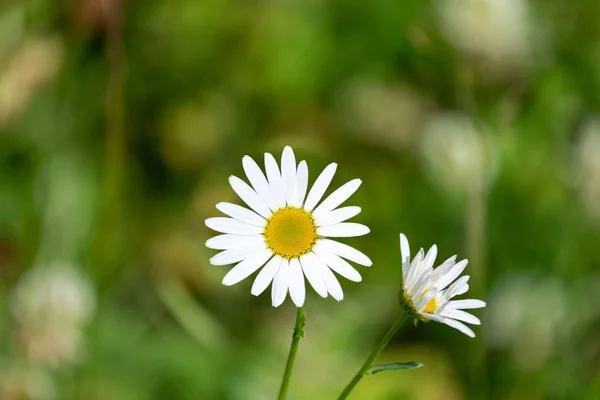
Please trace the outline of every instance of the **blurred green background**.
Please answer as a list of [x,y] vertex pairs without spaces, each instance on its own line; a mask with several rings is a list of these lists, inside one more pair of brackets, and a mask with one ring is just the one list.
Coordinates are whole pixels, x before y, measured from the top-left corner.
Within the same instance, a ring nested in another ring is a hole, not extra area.
[[422,361],[426,367],[414,371],[378,374],[361,382],[351,399],[474,400],[600,399],[600,25],[598,0],[373,0],[0,0],[0,400],[273,399],[276,395],[290,342],[295,311],[291,301],[273,310],[268,293],[256,298],[250,295],[251,278],[231,288],[219,284],[228,268],[209,266],[205,240],[212,235],[203,220],[220,214],[213,206],[220,201],[237,201],[226,180],[230,174],[242,176],[241,157],[247,154],[259,160],[266,150],[279,156],[285,144],[293,145],[298,159],[307,159],[312,183],[325,164],[340,163],[333,187],[359,176],[364,183],[350,203],[364,208],[357,220],[371,227],[370,235],[346,241],[372,257],[373,268],[360,268],[363,283],[341,282],[347,296],[341,303],[309,293],[306,306],[308,322],[293,376],[290,399],[331,399],[338,395],[371,349],[397,317],[400,276],[399,232],[407,233],[413,249],[438,244],[441,260],[455,253],[470,260],[471,297],[485,299],[489,308],[474,311],[483,321],[475,340],[437,323],[405,326],[383,354],[383,361]]

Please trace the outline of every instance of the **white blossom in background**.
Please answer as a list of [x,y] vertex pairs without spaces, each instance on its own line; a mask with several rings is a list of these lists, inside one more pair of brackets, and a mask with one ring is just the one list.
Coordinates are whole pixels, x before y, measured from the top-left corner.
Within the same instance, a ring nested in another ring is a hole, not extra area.
[[[569,294],[561,281],[557,278],[530,274],[514,274],[498,282],[492,290],[489,298],[486,322],[486,339],[492,348],[508,350],[520,369],[526,371],[536,370],[552,356],[558,344],[573,328],[579,315],[575,316],[571,311],[575,305],[571,303]],[[544,317],[540,319],[540,310],[543,310]]]
[[490,178],[491,168],[491,150],[482,133],[473,120],[468,115],[459,113],[443,113],[432,115],[425,124],[421,144],[421,149],[425,168],[431,178],[435,183],[448,190],[458,193],[463,193],[473,190],[479,190],[486,187]]
[[83,330],[93,315],[95,307],[95,295],[90,283],[77,269],[67,263],[53,263],[45,265],[40,265],[25,273],[15,288],[10,299],[11,312],[16,324],[16,335],[19,345],[30,360],[51,367],[58,367],[74,363],[80,360],[82,356],[84,337]]
[[21,114],[32,96],[40,86],[53,79],[58,73],[63,60],[64,51],[62,42],[56,38],[45,37],[26,41],[7,63],[5,69],[0,72],[0,127],[10,122]]
[[425,118],[428,105],[427,101],[417,92],[406,86],[395,84],[388,84],[365,78],[357,78],[346,83],[338,95],[338,113],[348,127],[371,141],[395,148],[403,148],[411,145]]
[[600,121],[600,117],[594,117],[587,120],[583,125],[577,142],[575,148],[574,157],[576,180],[579,184],[581,202],[583,210],[590,216],[600,222]]
[[437,0],[439,18],[442,31],[458,48],[471,55],[479,57],[489,62],[493,67],[504,68],[520,67],[527,64],[530,60],[530,46],[531,27],[526,0]]
[[[38,176],[36,184],[36,201],[40,212],[44,217],[43,229],[38,257],[43,258],[52,256],[67,259],[81,253],[82,248],[88,243],[93,219],[99,195],[95,186],[96,181],[93,170],[88,159],[83,154],[63,152],[55,152],[54,156],[50,158],[42,172]],[[57,236],[56,232],[62,232]]]
[[49,375],[40,369],[18,365],[14,363],[8,364],[0,368],[0,400],[54,400],[56,397],[56,389],[54,383]]

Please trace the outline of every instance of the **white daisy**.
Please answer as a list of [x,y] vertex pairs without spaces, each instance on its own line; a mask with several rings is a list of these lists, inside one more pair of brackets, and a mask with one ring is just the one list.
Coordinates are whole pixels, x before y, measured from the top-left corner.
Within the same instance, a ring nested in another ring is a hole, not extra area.
[[480,319],[462,310],[481,308],[486,306],[485,302],[473,299],[451,300],[455,296],[466,293],[469,288],[468,281],[470,276],[463,276],[456,280],[466,267],[468,260],[456,261],[456,254],[434,269],[433,267],[437,254],[437,246],[433,245],[425,255],[422,247],[413,260],[410,260],[410,250],[408,240],[404,234],[400,234],[400,245],[402,260],[403,284],[401,295],[401,301],[403,305],[415,318],[425,322],[432,320],[442,323],[454,328],[471,337],[475,337],[474,332],[461,322],[477,325],[481,324]]
[[209,239],[205,245],[211,249],[224,250],[210,259],[212,265],[225,265],[237,263],[225,276],[222,283],[227,286],[238,283],[260,269],[250,292],[257,297],[272,283],[272,303],[274,307],[281,305],[289,292],[292,301],[300,308],[305,302],[305,289],[304,276],[321,297],[331,296],[338,301],[343,300],[343,291],[333,271],[349,280],[357,282],[361,281],[361,276],[345,259],[364,266],[372,266],[371,260],[360,251],[326,237],[351,237],[365,235],[370,229],[364,225],[345,221],[360,213],[360,207],[351,206],[339,208],[360,186],[361,180],[355,179],[341,186],[318,205],[336,172],[337,164],[333,163],[327,166],[319,176],[308,193],[308,169],[306,161],[302,161],[297,165],[292,147],[286,146],[283,151],[280,170],[274,157],[265,152],[265,163],[266,177],[253,159],[248,156],[243,157],[243,168],[251,186],[235,176],[228,178],[232,188],[252,210],[230,203],[219,203],[216,207],[231,218],[220,217],[207,219],[205,223],[210,228],[224,234]]

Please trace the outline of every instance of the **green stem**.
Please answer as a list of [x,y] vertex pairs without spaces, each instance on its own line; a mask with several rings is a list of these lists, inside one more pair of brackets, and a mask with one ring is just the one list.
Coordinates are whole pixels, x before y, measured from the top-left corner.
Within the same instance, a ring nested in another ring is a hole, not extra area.
[[338,398],[338,400],[346,399],[347,397],[354,388],[365,375],[373,363],[378,357],[398,330],[408,318],[409,314],[405,312],[390,329],[370,355],[362,366]]
[[[486,232],[485,228],[487,195],[485,187],[476,183],[469,187],[466,215],[466,235],[467,253],[472,274],[470,294],[475,298],[483,298],[486,284],[485,251]],[[467,350],[469,360],[470,374],[469,397],[485,400],[489,398],[486,368],[480,367],[486,365],[486,349],[480,336],[471,341]]]
[[278,397],[278,400],[282,400],[286,398],[290,380],[295,360],[300,339],[304,336],[304,328],[306,320],[303,306],[297,309],[297,316],[290,349]]

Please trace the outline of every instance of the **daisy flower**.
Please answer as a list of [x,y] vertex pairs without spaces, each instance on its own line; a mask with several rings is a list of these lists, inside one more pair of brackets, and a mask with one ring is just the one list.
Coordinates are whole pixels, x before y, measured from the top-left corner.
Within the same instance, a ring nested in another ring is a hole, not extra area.
[[462,310],[481,308],[487,306],[484,301],[472,299],[450,300],[456,296],[466,293],[469,288],[468,281],[470,277],[465,275],[457,279],[464,270],[469,260],[465,259],[456,263],[456,254],[445,261],[434,270],[433,266],[437,255],[437,246],[433,245],[426,254],[421,248],[411,263],[409,243],[405,235],[400,233],[400,245],[402,261],[403,285],[401,295],[401,302],[405,308],[417,320],[427,321],[432,320],[445,324],[460,331],[470,337],[475,337],[475,333],[462,322],[476,325],[480,324],[480,319]]
[[360,179],[351,180],[320,201],[328,188],[338,166],[334,162],[325,168],[308,192],[308,168],[305,160],[297,164],[292,147],[286,146],[283,151],[280,169],[274,157],[268,153],[264,154],[266,177],[253,159],[247,155],[242,159],[243,168],[251,186],[233,175],[229,179],[232,189],[251,209],[229,203],[218,203],[215,207],[230,217],[209,218],[205,222],[208,227],[223,234],[209,239],[206,243],[207,248],[224,250],[210,259],[211,265],[223,265],[236,264],[224,277],[222,283],[226,286],[234,285],[260,269],[250,292],[257,297],[272,283],[272,303],[275,308],[283,303],[288,293],[297,307],[303,306],[305,299],[305,277],[316,292],[324,298],[330,295],[339,302],[343,299],[343,291],[333,271],[349,280],[357,282],[361,281],[361,276],[346,260],[365,266],[372,266],[371,260],[361,252],[349,246],[333,240],[327,237],[353,237],[368,234],[369,228],[364,225],[345,221],[360,213],[360,207],[352,206],[337,208],[357,190],[361,183]]

